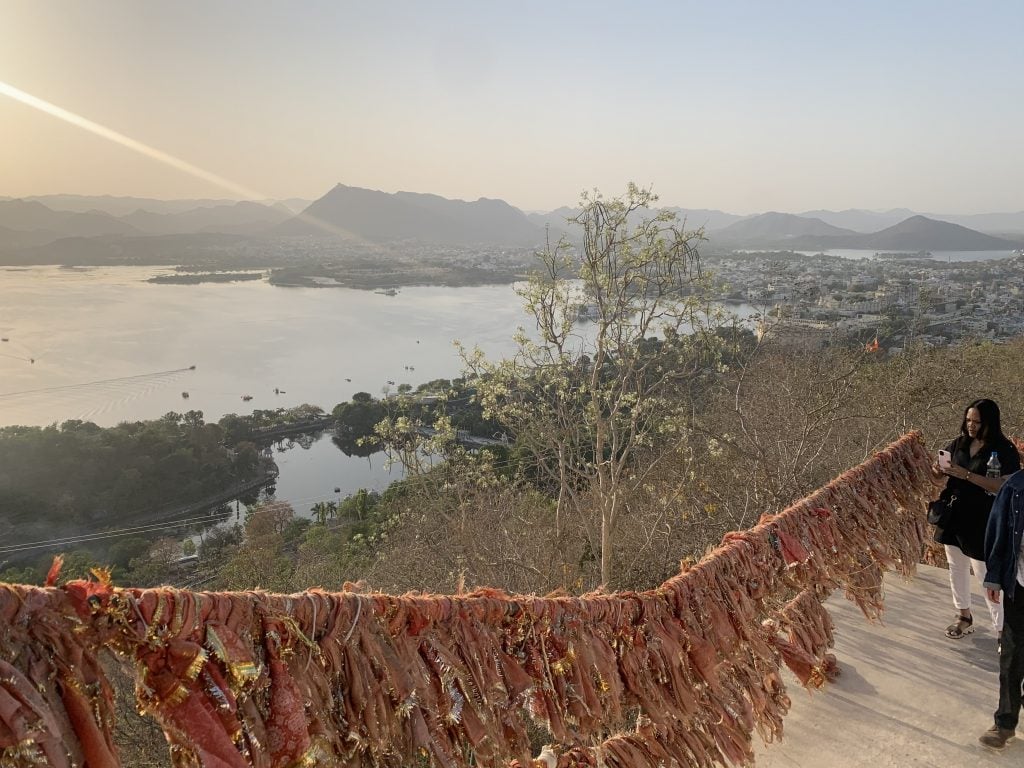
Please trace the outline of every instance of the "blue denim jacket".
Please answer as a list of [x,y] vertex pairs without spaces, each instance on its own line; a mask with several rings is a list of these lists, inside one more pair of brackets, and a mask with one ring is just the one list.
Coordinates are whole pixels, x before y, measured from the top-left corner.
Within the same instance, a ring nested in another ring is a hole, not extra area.
[[985,543],[986,574],[984,580],[985,587],[1004,591],[1009,597],[1013,597],[1017,582],[1017,562],[1024,530],[1024,471],[1018,471],[1008,478],[996,496],[987,524]]

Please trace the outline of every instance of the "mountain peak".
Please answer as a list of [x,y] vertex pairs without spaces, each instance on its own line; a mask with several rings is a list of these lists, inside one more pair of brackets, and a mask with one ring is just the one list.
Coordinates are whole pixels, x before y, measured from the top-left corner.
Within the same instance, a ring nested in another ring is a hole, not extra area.
[[[448,199],[435,194],[402,191],[394,193],[348,186],[338,183],[326,194],[309,205],[303,213],[359,238],[374,242],[409,240],[463,246],[484,244],[514,246],[534,246],[543,242],[544,231],[530,222],[520,210],[499,199],[480,198],[473,202]],[[310,223],[308,218],[295,217],[277,226],[272,232],[281,235],[324,235],[323,230]]]
[[878,232],[861,238],[865,242],[862,247],[901,250],[939,250],[962,251],[1009,250],[1019,246],[1015,243],[1001,238],[991,236],[957,224],[917,214]]
[[770,211],[732,224],[720,230],[716,237],[724,241],[751,240],[758,240],[766,242],[781,242],[795,238],[813,236],[838,236],[855,234],[850,230],[833,226],[819,219],[774,211]]

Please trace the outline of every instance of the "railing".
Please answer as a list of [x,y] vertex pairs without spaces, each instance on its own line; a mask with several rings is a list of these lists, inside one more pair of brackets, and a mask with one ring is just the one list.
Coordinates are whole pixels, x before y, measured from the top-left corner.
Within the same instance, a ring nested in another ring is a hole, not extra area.
[[289,596],[258,593],[200,593],[171,589],[119,589],[104,581],[72,582],[61,588],[0,585],[0,764],[116,766],[111,692],[96,654],[111,648],[137,675],[140,708],[159,721],[182,761],[210,766],[407,765],[421,761],[447,768],[531,762],[529,724],[542,723],[556,742],[540,756],[547,768],[604,765],[614,768],[748,763],[755,729],[768,742],[779,737],[789,702],[780,669],[785,663],[805,686],[819,686],[835,672],[830,619],[821,601],[838,586],[872,621],[882,613],[881,576],[886,568],[912,575],[925,547],[924,506],[938,489],[921,436],[913,432],[777,515],[767,515],[751,530],[729,533],[717,550],[657,588],[646,592],[537,597],[486,590],[451,596],[307,592]]

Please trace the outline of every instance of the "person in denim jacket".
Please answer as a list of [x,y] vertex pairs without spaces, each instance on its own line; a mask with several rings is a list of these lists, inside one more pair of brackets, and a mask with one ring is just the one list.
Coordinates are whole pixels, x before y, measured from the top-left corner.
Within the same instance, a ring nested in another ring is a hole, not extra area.
[[1017,472],[1005,482],[995,498],[987,527],[985,542],[986,573],[984,582],[988,599],[1004,605],[1004,627],[1001,640],[998,708],[994,714],[994,725],[980,737],[981,744],[999,750],[1014,737],[1020,711],[1024,678],[1024,555],[1021,551],[1022,537],[1024,530],[1024,472]]

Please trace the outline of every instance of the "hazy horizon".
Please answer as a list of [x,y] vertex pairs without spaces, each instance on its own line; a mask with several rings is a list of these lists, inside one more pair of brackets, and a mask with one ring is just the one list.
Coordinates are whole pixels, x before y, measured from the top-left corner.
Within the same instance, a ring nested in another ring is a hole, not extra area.
[[974,7],[919,2],[835,8],[804,2],[777,7],[725,2],[709,8],[657,4],[525,3],[499,8],[466,3],[278,4],[28,1],[6,0],[0,39],[0,83],[95,124],[86,130],[0,91],[0,195],[14,197],[65,194],[218,199],[317,199],[337,183],[386,191],[430,192],[454,199],[499,198],[527,212],[574,204],[583,188],[617,195],[629,180],[652,185],[664,205],[749,213],[894,209],[966,214],[1020,211],[1024,159],[1017,136],[1023,117],[1024,70],[1016,59],[1024,26],[1024,5],[998,1]]
[[[184,198],[157,197],[150,195],[119,195],[104,193],[93,194],[76,192],[56,192],[17,196],[0,194],[0,199],[32,199],[54,197],[64,197],[130,199],[136,198],[157,200],[162,202],[197,201],[230,204],[240,202],[252,202],[270,204],[282,203],[291,200],[301,200],[312,202],[318,198],[273,198],[257,199],[220,197],[213,195],[208,197]],[[903,205],[890,208],[859,208],[831,209],[819,208],[788,211],[754,211],[738,214],[734,211],[721,210],[722,213],[751,216],[767,213],[784,213],[797,215],[825,211],[833,213],[841,213],[849,211],[862,211],[868,213],[881,214],[890,213],[895,211],[908,212],[913,215],[960,215],[969,216],[975,214],[958,211],[916,211]],[[577,199],[549,209],[534,209],[517,207],[525,213],[549,213],[561,207],[575,205]],[[981,215],[1017,214],[1024,213],[1024,203],[1015,210],[976,212]],[[389,193],[437,194],[429,190],[382,190],[369,188],[373,191]],[[659,201],[659,206],[684,208],[662,197]],[[606,194],[617,194],[623,190],[600,190]],[[448,198],[457,201],[474,202],[467,198]],[[693,209],[713,210],[702,206],[689,206]]]

